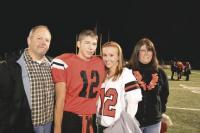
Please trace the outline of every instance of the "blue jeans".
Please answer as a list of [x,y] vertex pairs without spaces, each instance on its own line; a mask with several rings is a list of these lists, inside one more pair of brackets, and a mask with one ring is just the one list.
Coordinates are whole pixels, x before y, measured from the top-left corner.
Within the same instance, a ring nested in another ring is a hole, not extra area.
[[34,127],[34,129],[35,133],[51,133],[51,130],[52,122],[50,122],[46,124],[41,126]]
[[144,127],[141,128],[142,133],[160,133],[161,126],[161,122],[158,123],[153,125],[152,125]]

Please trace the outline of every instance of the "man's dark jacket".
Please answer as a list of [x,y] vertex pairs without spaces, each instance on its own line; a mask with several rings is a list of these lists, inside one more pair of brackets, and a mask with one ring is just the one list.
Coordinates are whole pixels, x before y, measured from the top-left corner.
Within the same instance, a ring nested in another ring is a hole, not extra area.
[[34,133],[33,128],[31,117],[31,112],[26,95],[23,84],[21,73],[21,69],[20,65],[16,63],[16,59],[8,59],[10,60],[0,62],[0,133]]

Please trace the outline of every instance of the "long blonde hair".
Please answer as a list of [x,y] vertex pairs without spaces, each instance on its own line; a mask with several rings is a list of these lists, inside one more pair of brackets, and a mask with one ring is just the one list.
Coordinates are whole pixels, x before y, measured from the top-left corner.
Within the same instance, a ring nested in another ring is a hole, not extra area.
[[[124,62],[123,54],[121,46],[116,42],[112,41],[108,42],[106,42],[106,43],[102,45],[102,51],[103,49],[103,48],[108,47],[110,47],[117,48],[118,52],[119,60],[118,65],[116,69],[113,77],[113,81],[117,80],[121,74],[123,70],[123,66]],[[107,68],[106,71],[108,72]],[[102,52],[101,55],[102,57]]]

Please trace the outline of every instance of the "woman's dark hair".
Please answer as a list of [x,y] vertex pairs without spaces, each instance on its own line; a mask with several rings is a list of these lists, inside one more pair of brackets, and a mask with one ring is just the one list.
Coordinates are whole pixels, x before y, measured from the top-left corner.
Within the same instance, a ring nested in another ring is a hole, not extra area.
[[158,61],[156,52],[153,42],[149,39],[147,38],[143,38],[139,40],[136,44],[133,50],[131,57],[127,66],[130,68],[134,69],[132,70],[137,70],[141,69],[139,67],[139,62],[138,57],[140,49],[143,45],[146,45],[147,49],[147,50],[151,50],[153,52],[152,59],[150,63],[150,66],[151,64],[153,70],[157,71],[158,69]]

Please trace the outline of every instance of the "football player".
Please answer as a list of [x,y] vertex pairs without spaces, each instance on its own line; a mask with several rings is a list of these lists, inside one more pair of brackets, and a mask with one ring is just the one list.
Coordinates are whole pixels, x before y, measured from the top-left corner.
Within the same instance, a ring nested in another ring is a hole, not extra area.
[[105,69],[104,64],[101,58],[94,56],[97,46],[97,42],[98,38],[97,34],[91,30],[83,30],[79,35],[77,42],[77,46],[79,50],[77,55],[75,54],[63,54],[55,58],[52,62],[52,71],[53,79],[56,85],[56,96],[55,115],[55,119],[54,132],[57,133],[86,133],[84,132],[90,133],[97,132],[95,127],[96,123],[96,104],[99,94],[100,87],[103,80],[105,76]]

